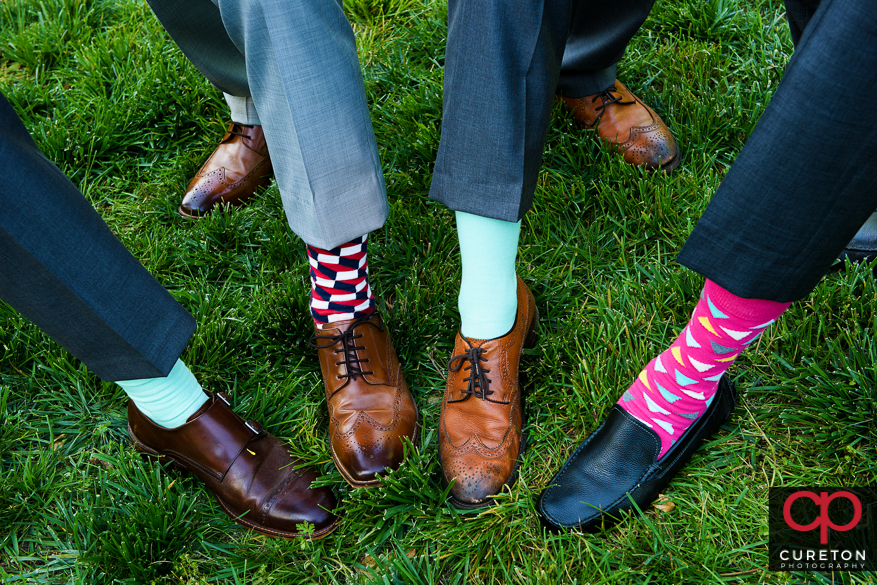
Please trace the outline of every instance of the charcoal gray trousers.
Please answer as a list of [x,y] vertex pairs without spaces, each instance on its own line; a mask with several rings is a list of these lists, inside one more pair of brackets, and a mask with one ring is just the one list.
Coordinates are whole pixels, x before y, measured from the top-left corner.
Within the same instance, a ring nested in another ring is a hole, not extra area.
[[873,154],[877,138],[877,125],[872,123],[877,95],[877,11],[871,0],[786,0],[794,38],[798,38],[796,50],[769,105],[678,256],[677,261],[741,297],[788,302],[803,298],[812,290],[842,250],[877,207],[877,157]]
[[44,157],[5,98],[0,93],[0,156],[4,169],[4,179],[0,184],[0,298],[37,325],[105,381],[125,380],[167,376],[195,329],[195,320],[149,273],[118,240],[89,203],[60,170]]
[[429,197],[455,210],[512,222],[517,221],[531,208],[555,94],[578,98],[605,90],[615,81],[615,68],[629,42],[646,18],[655,0],[449,0],[449,28],[446,54],[441,139]]

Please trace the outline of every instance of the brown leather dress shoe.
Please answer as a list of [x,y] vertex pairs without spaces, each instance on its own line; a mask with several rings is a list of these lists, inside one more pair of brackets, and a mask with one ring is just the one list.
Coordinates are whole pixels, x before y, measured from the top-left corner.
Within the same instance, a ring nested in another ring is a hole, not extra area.
[[179,207],[179,213],[185,218],[197,218],[207,213],[217,204],[225,203],[235,206],[243,205],[252,197],[257,189],[268,185],[273,171],[267,147],[261,126],[231,123],[226,133],[215,150],[188,185],[187,190]]
[[678,167],[681,161],[678,147],[667,126],[656,113],[633,94],[617,79],[614,85],[600,93],[577,98],[558,97],[572,113],[574,118],[580,125],[590,129],[596,127],[597,135],[622,153],[626,162],[633,165],[644,166],[651,170],[669,171]]
[[515,480],[518,458],[523,450],[522,435],[522,399],[518,368],[522,349],[535,346],[538,315],[533,295],[519,277],[516,294],[518,306],[514,327],[505,336],[488,340],[469,339],[457,333],[442,405],[439,427],[439,456],[445,485],[454,480],[449,501],[458,508],[473,509],[493,504],[493,497],[505,486],[511,486]]
[[268,536],[290,539],[301,535],[301,525],[307,521],[315,527],[308,538],[317,539],[330,533],[336,527],[338,519],[333,513],[337,501],[328,487],[311,488],[311,483],[319,476],[314,470],[298,468],[304,463],[292,457],[279,439],[263,431],[259,423],[252,421],[245,422],[229,409],[230,401],[224,393],[212,396],[184,425],[169,429],[157,425],[140,412],[132,401],[128,403],[129,434],[137,450],[154,458],[171,458],[178,467],[189,471],[202,480],[224,510],[235,522]]
[[378,474],[397,469],[404,458],[403,439],[407,437],[413,444],[418,433],[418,409],[409,391],[397,356],[382,318],[377,311],[358,319],[315,325],[316,332],[310,344],[317,349],[329,408],[331,452],[336,466],[348,483],[354,487],[368,487],[380,485]]

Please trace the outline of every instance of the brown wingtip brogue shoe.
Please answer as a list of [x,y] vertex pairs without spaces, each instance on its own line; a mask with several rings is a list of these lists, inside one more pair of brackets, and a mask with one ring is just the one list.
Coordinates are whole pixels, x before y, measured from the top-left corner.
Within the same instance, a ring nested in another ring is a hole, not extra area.
[[253,125],[244,125],[232,122],[220,143],[189,184],[179,208],[180,215],[187,218],[198,218],[209,212],[218,204],[225,203],[235,206],[241,206],[251,199],[258,188],[268,186],[273,171],[267,146],[261,126]]
[[622,153],[627,164],[643,166],[651,170],[671,171],[679,166],[681,158],[677,144],[665,123],[655,112],[632,93],[617,79],[613,86],[602,92],[578,98],[557,97],[570,110],[577,123],[586,128],[595,128],[598,136]]
[[501,492],[503,486],[511,486],[516,478],[517,464],[524,447],[522,439],[523,403],[518,368],[522,349],[535,346],[538,314],[532,292],[518,277],[516,319],[512,330],[504,336],[489,340],[470,339],[457,334],[442,405],[439,427],[439,453],[444,485],[454,482],[450,492],[450,502],[460,509],[476,509],[494,503],[493,496]]
[[304,523],[310,523],[315,528],[306,536],[311,539],[321,538],[335,529],[338,519],[333,512],[337,501],[328,487],[311,488],[311,484],[319,475],[313,470],[300,468],[302,461],[292,457],[279,439],[264,431],[258,422],[244,421],[229,408],[230,401],[225,394],[211,395],[206,404],[182,426],[168,429],[155,424],[140,411],[131,400],[128,404],[129,434],[136,449],[149,457],[161,459],[167,457],[177,466],[191,472],[204,482],[225,512],[236,522],[264,535],[286,539],[302,536],[301,530]]
[[352,487],[371,487],[380,485],[379,475],[390,469],[397,470],[404,457],[403,439],[407,438],[413,445],[418,433],[418,409],[409,390],[385,324],[378,312],[374,311],[369,316],[326,324],[315,324],[316,332],[310,344],[317,349],[327,398],[330,421],[330,440],[333,459],[342,476]]

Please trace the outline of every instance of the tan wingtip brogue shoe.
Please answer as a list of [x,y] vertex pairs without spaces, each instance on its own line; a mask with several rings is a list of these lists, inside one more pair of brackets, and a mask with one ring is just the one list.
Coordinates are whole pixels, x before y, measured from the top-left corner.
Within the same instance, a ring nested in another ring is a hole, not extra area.
[[557,97],[572,114],[577,123],[586,128],[595,128],[598,136],[622,153],[626,162],[632,165],[643,166],[651,170],[671,171],[679,166],[681,158],[677,144],[665,123],[655,112],[632,93],[617,79],[613,86],[600,93],[577,98]]
[[380,485],[379,475],[390,469],[397,470],[404,457],[404,439],[415,442],[419,429],[417,407],[405,381],[403,372],[385,324],[377,311],[365,317],[327,324],[315,324],[315,333],[310,344],[317,349],[328,403],[331,450],[334,462],[345,480],[353,487],[372,487]]
[[489,340],[470,339],[457,334],[442,405],[439,427],[439,451],[443,480],[447,484],[452,482],[450,502],[459,509],[476,509],[494,503],[493,496],[501,492],[504,486],[511,486],[515,481],[518,461],[524,447],[522,438],[523,402],[518,367],[522,350],[535,346],[538,315],[534,298],[528,287],[518,277],[517,298],[518,306],[515,323],[511,331],[502,337]]
[[261,126],[231,123],[226,133],[215,150],[199,170],[189,184],[179,208],[180,215],[186,218],[194,219],[206,214],[219,204],[226,203],[233,206],[242,206],[253,197],[257,189],[268,185],[273,171],[267,146]]
[[[129,434],[137,450],[151,458],[170,458],[175,465],[192,473],[204,482],[225,512],[237,523],[265,535],[289,540],[301,536],[313,539],[323,538],[337,527],[338,517],[332,512],[336,507],[336,498],[328,487],[311,488],[311,483],[319,476],[315,470],[300,467],[305,463],[291,456],[281,441],[263,430],[260,424],[254,421],[244,421],[229,408],[230,399],[224,394],[211,395],[206,404],[182,426],[168,429],[155,424],[138,409],[131,400],[128,404]],[[301,531],[305,522],[313,526],[313,531],[305,535]]]

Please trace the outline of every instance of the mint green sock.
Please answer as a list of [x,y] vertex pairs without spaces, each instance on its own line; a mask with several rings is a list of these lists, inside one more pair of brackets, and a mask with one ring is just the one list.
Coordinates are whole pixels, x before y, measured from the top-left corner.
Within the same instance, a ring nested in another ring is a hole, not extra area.
[[194,376],[179,358],[167,377],[119,381],[115,382],[121,386],[140,411],[156,424],[166,428],[173,428],[181,425],[209,399]]
[[511,330],[514,325],[517,308],[517,284],[515,265],[521,222],[508,222],[457,211],[456,219],[462,266],[462,279],[458,302],[461,319],[461,332],[463,336],[475,339],[491,339],[503,336]]

